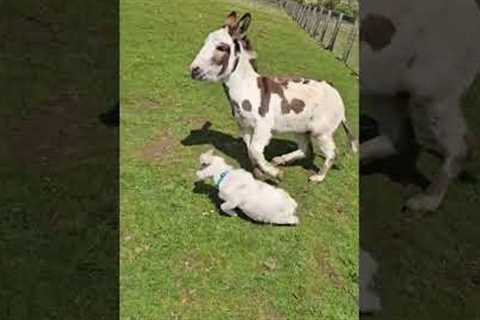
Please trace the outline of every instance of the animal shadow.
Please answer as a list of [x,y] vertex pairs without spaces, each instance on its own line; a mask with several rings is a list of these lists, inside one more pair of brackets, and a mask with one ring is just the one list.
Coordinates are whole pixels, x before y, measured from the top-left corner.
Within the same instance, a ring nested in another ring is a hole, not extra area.
[[[181,141],[182,145],[186,146],[210,144],[226,155],[236,160],[243,169],[251,172],[253,171],[253,167],[248,156],[247,149],[242,138],[236,138],[230,135],[210,128],[213,125],[208,121],[199,129],[191,130],[189,135]],[[297,146],[294,142],[282,139],[272,139],[270,143],[265,150],[265,157],[269,162],[274,157],[296,150]],[[309,170],[318,171],[318,167],[315,166],[313,162],[313,152],[311,155],[304,159],[288,164],[288,166],[302,166],[304,169]]]
[[109,109],[109,110],[102,113],[98,116],[99,119],[105,126],[110,127],[118,127],[119,125],[119,103],[117,102],[114,106]]

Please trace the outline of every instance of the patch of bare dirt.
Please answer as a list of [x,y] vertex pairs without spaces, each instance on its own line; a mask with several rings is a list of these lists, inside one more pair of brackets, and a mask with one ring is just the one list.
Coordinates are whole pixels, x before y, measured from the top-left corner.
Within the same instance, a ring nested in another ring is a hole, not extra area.
[[339,288],[343,288],[344,286],[343,280],[341,276],[332,264],[328,260],[326,257],[327,255],[326,251],[322,247],[318,246],[317,247],[314,252],[314,256],[320,271],[319,273],[325,275],[331,280],[335,287]]
[[162,160],[171,153],[177,147],[178,142],[171,134],[166,131],[162,131],[157,134],[152,140],[152,141],[140,150],[142,158],[148,161],[154,162],[158,162]]

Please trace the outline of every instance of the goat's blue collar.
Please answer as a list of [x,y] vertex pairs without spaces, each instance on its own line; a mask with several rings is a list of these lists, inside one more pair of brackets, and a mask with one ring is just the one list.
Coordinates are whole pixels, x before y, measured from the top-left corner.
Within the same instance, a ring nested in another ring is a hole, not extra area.
[[223,180],[227,175],[229,172],[229,170],[225,170],[227,171],[223,171],[219,176],[218,180],[216,182],[214,177],[214,183],[216,188],[219,188],[219,186]]

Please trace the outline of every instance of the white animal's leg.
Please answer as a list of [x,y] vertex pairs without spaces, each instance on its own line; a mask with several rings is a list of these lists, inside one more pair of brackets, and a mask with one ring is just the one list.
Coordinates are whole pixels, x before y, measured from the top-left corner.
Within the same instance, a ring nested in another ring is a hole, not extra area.
[[324,163],[319,173],[314,175],[310,176],[309,180],[313,182],[319,182],[323,181],[326,175],[333,164],[334,160],[336,156],[336,148],[333,137],[332,135],[320,135],[315,137],[316,140],[321,150],[325,157]]
[[248,157],[250,161],[253,168],[253,172],[256,177],[260,179],[264,179],[266,177],[265,176],[262,171],[258,168],[258,165],[252,155],[250,150],[251,139],[252,141],[253,130],[249,128],[241,128],[241,135],[247,149]]
[[270,141],[272,135],[270,129],[267,128],[257,127],[254,132],[252,138],[251,143],[249,147],[249,152],[252,158],[262,171],[274,178],[281,176],[281,171],[272,165],[265,159],[264,154],[264,150]]
[[297,141],[298,149],[292,152],[275,157],[272,160],[273,164],[277,165],[281,165],[289,163],[307,157],[309,153],[310,143],[310,138],[309,134],[295,134],[294,139]]
[[384,135],[381,135],[362,143],[360,146],[360,160],[362,164],[375,160],[382,159],[393,155],[398,153],[389,137]]
[[252,130],[248,128],[242,128],[241,131],[241,136],[247,148],[247,150],[251,142],[252,132]]
[[468,149],[465,138],[467,130],[465,120],[458,103],[458,99],[450,99],[443,102],[423,108],[418,106],[412,113],[413,118],[419,117],[423,118],[413,122],[415,131],[417,138],[422,145],[428,148],[433,148],[443,154],[444,158],[444,162],[440,171],[434,178],[432,182],[425,191],[409,199],[406,204],[407,208],[415,210],[435,211],[441,203],[448,188],[449,182],[458,176],[463,166],[468,154]]
[[222,203],[220,207],[223,212],[230,216],[237,216],[237,214],[234,210],[238,204],[234,202],[230,201],[228,201],[223,203]]

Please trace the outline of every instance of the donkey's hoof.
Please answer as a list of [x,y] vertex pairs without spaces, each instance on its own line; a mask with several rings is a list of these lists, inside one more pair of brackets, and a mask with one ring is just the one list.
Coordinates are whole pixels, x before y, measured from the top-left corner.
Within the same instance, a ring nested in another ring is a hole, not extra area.
[[280,166],[284,164],[285,164],[285,162],[281,156],[277,156],[272,159],[272,164],[276,166]]
[[317,175],[313,175],[309,177],[309,181],[312,182],[316,183],[321,182],[325,179],[325,175],[319,174],[315,174]]

